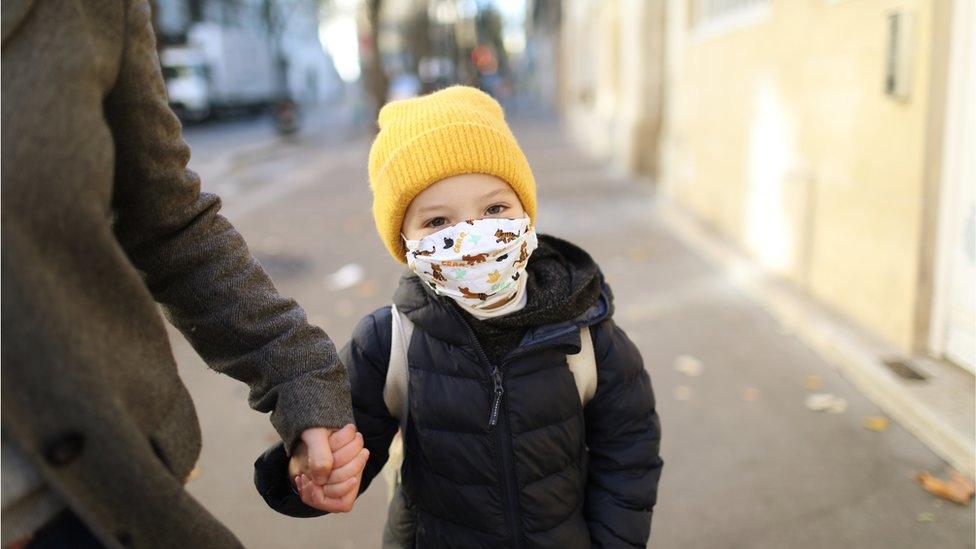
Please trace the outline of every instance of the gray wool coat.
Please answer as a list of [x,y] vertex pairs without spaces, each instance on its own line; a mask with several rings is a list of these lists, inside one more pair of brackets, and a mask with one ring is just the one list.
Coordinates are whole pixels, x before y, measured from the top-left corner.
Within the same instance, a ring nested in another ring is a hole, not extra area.
[[189,156],[178,121],[167,106],[146,0],[3,0],[2,11],[2,412],[3,435],[17,442],[48,484],[106,543],[146,547],[219,547],[240,545],[233,535],[187,494],[182,483],[195,464],[201,447],[200,429],[189,394],[179,378],[159,307],[213,369],[249,384],[251,407],[271,414],[272,423],[289,446],[310,426],[338,427],[352,420],[346,373],[325,333],[307,323],[303,310],[292,300],[280,296],[233,226],[218,214],[219,198],[199,192],[198,176],[184,168]]

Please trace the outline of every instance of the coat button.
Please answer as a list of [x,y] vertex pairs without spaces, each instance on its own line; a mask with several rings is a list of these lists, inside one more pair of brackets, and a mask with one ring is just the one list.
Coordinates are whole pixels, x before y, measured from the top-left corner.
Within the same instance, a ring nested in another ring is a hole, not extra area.
[[85,441],[85,437],[81,433],[75,432],[68,432],[63,434],[56,440],[48,444],[44,450],[43,454],[48,463],[56,467],[64,466],[77,459],[83,449]]

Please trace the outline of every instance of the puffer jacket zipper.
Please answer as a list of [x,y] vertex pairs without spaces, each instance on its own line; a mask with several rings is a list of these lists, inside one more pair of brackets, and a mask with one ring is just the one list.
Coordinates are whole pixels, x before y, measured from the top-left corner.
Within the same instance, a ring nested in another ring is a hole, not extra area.
[[489,430],[496,432],[499,449],[499,467],[502,473],[503,489],[506,515],[512,538],[511,548],[522,548],[521,529],[518,514],[518,495],[510,428],[504,388],[504,367],[509,360],[504,360],[500,366],[492,364],[473,330],[456,310],[450,308],[451,312],[466,329],[481,361],[487,367],[493,382],[493,395],[492,406],[489,416]]
[[[501,462],[505,485],[505,492],[508,500],[507,507],[509,514],[509,520],[512,530],[513,542],[512,547],[518,548],[522,546],[520,522],[518,518],[518,491],[516,475],[514,465],[514,451],[512,447],[511,433],[508,416],[507,401],[502,391],[499,395],[503,411],[498,418],[496,429],[501,446]],[[504,383],[503,374],[500,382]]]
[[500,369],[496,366],[492,369],[492,375],[494,391],[493,390],[494,397],[489,420],[489,427],[494,427],[497,422],[504,392],[504,383],[503,376]]

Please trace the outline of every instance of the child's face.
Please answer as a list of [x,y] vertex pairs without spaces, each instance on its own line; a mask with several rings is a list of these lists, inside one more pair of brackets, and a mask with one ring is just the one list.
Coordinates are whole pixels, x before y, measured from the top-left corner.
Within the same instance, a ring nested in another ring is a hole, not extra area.
[[463,174],[441,180],[431,185],[415,197],[407,209],[401,229],[403,236],[410,240],[417,240],[450,226],[464,221],[491,218],[519,219],[526,216],[518,196],[505,181],[495,176],[483,174]]

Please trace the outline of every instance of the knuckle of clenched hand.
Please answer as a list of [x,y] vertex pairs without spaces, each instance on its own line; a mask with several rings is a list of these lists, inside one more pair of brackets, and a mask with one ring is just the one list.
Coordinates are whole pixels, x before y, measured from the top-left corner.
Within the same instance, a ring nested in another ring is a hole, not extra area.
[[310,478],[316,482],[320,482],[331,473],[332,467],[323,465],[317,465],[312,467]]

